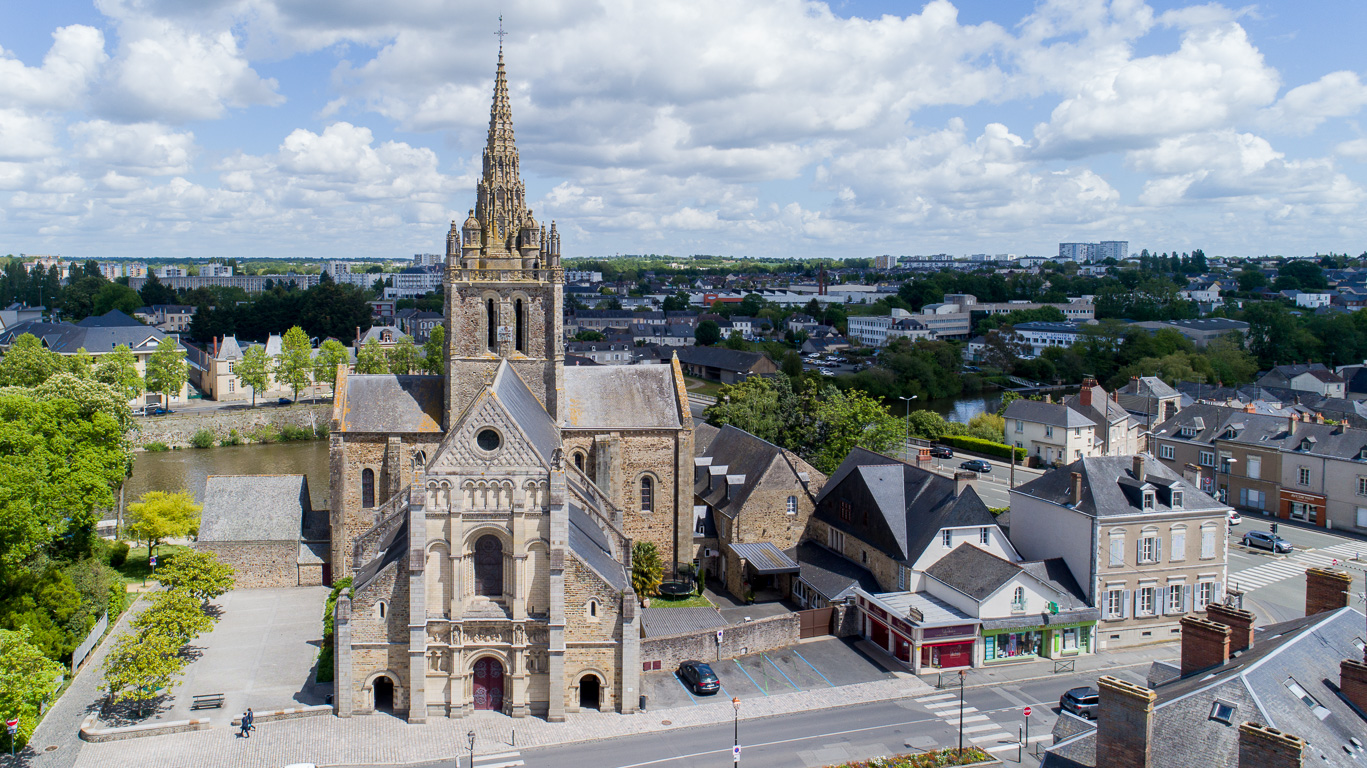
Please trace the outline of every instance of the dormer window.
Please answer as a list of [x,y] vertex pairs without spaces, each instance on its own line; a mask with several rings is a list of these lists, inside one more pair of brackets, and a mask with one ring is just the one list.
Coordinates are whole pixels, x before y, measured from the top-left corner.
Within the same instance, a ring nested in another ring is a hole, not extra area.
[[1181,428],[1180,433],[1182,437],[1191,438],[1196,436],[1197,432],[1196,428],[1189,426],[1185,426]]
[[1184,492],[1176,490],[1171,491],[1171,502],[1170,506],[1173,508],[1180,508],[1183,506]]
[[1156,501],[1155,498],[1155,491],[1143,491],[1143,508],[1149,510],[1154,509]]

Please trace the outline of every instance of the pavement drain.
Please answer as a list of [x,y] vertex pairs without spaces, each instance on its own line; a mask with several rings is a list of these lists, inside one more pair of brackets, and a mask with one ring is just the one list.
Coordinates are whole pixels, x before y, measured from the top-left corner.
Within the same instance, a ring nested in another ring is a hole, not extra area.
[[661,720],[661,725],[667,726],[672,725],[672,721],[668,720]]

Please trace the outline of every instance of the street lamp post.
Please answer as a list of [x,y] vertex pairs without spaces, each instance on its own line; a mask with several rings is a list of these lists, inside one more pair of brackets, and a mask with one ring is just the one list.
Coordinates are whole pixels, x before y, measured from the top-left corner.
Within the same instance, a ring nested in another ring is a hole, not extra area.
[[476,738],[476,733],[472,730],[467,733],[469,749],[469,758],[470,760],[469,765],[473,768],[474,762],[474,750]]
[[966,675],[965,671],[961,669],[958,673],[960,685],[959,731],[959,742],[958,751],[960,758],[962,755],[963,745],[964,725],[963,721],[964,715],[964,687]]
[[738,716],[741,703],[739,697],[734,697],[732,700],[734,711],[734,725],[733,748],[733,764],[739,767],[740,759],[740,750],[738,738]]

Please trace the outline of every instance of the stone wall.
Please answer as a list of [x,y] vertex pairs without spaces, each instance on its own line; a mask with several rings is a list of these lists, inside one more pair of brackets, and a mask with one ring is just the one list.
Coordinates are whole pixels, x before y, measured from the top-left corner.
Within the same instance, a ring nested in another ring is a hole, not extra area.
[[160,441],[170,446],[189,446],[191,438],[203,428],[215,434],[216,441],[227,438],[232,430],[236,429],[243,440],[248,441],[248,434],[258,427],[269,425],[278,433],[285,424],[312,430],[319,425],[328,425],[331,418],[331,404],[283,406],[282,407],[221,409],[197,413],[174,413],[170,415],[135,419],[138,430],[132,438],[135,445],[139,446]]
[[618,592],[572,554],[566,558],[564,609],[566,649],[564,653],[565,686],[562,692],[566,712],[579,712],[580,679],[590,674],[597,675],[601,684],[599,704],[600,711],[611,711],[617,708],[622,699],[622,685],[619,654],[622,639],[621,620],[621,598]]
[[674,670],[682,661],[692,659],[709,662],[788,647],[798,642],[800,633],[800,617],[796,612],[723,627],[723,641],[719,646],[715,639],[716,629],[710,629],[692,633],[642,639],[640,645],[641,662],[654,668],[654,662],[660,662],[660,670]]
[[[351,665],[349,677],[352,712],[343,714],[366,714],[374,711],[373,680],[381,674],[389,676],[394,684],[394,708],[396,713],[408,713],[409,669],[408,619],[409,615],[406,560],[402,559],[386,566],[373,580],[358,590],[353,588],[349,607],[348,630],[350,646],[348,654]],[[380,602],[385,604],[384,616],[380,617]]]
[[[217,555],[219,562],[230,565],[235,569],[235,587],[239,589],[277,588],[299,586],[298,554],[299,542],[201,542],[196,543],[195,548],[200,551],[212,552]],[[321,568],[317,582],[321,584]]]

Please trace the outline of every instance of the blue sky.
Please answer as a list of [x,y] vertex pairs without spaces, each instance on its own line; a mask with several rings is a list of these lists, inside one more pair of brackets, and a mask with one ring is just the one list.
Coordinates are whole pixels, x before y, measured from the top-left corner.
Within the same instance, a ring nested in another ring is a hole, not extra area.
[[[560,224],[566,257],[648,252],[830,257],[928,253],[1054,253],[1059,241],[1128,239],[1132,247],[1241,256],[1367,251],[1367,94],[1358,34],[1367,24],[1364,4],[1270,3],[1243,6],[1116,0],[907,4],[853,0],[829,4],[786,0],[516,0],[501,4],[522,167],[537,218]],[[0,253],[59,253],[67,257],[230,256],[395,258],[441,250],[446,228],[470,207],[491,94],[499,6],[427,0],[381,4],[366,0],[58,0],[0,5]]]

